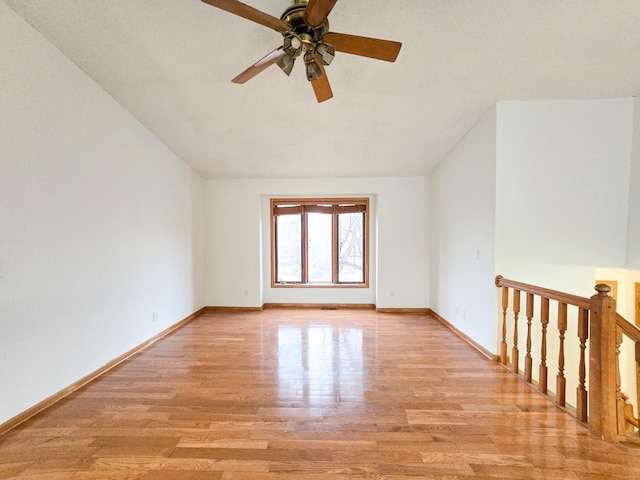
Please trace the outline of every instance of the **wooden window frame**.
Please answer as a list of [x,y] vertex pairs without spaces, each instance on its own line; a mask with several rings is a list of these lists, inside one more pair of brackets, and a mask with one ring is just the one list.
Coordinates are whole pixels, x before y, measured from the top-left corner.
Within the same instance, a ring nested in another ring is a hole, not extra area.
[[[271,288],[369,288],[369,245],[370,241],[369,216],[369,198],[356,197],[358,198],[342,197],[338,198],[272,198],[270,202],[271,232]],[[302,282],[277,282],[277,217],[276,210],[283,205],[290,205],[288,214],[302,214],[301,250]],[[338,217],[339,213],[359,213],[364,213],[363,252],[363,282],[338,282],[338,252],[339,246]],[[306,222],[306,214],[315,212],[332,214],[332,283],[308,282],[308,263],[307,259],[308,251],[308,238]]]

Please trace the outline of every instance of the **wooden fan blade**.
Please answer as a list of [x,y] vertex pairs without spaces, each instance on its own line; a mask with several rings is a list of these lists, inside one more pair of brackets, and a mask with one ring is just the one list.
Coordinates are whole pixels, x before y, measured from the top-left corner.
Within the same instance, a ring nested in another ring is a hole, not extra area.
[[236,0],[201,0],[205,3],[252,21],[270,28],[282,33],[290,31],[290,26],[286,23],[279,19]]
[[321,77],[311,82],[318,103],[323,102],[333,97],[333,95],[329,81],[324,67],[321,63],[316,60],[316,62],[320,67],[323,73]]
[[307,24],[313,27],[316,27],[322,24],[327,18],[337,1],[338,0],[310,0],[305,11],[305,20]]
[[324,36],[322,41],[329,44],[333,45],[337,51],[391,62],[395,61],[401,48],[402,44],[398,42],[358,36],[332,32],[328,32]]
[[232,83],[243,84],[260,73],[267,68],[277,62],[286,54],[282,47],[279,47],[248,68],[232,80]]

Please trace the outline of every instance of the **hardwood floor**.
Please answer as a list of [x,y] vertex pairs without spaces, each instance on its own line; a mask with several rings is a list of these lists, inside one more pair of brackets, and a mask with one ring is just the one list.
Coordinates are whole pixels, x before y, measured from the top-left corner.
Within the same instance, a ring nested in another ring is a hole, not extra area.
[[497,364],[489,362],[430,316],[382,314],[373,311],[267,310],[263,312],[204,315],[0,439],[0,479],[149,480],[336,480],[359,479],[409,480],[554,479],[640,479],[640,451],[599,441],[578,423]]

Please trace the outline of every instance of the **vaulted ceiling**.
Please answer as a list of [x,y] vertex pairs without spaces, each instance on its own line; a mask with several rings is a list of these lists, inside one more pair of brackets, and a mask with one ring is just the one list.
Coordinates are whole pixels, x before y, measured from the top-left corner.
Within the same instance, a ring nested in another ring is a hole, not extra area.
[[[335,97],[318,105],[300,61],[289,78],[275,65],[243,85],[232,84],[230,80],[283,42],[280,33],[195,0],[3,0],[187,163],[207,178],[387,176],[427,175],[494,102],[501,100],[580,99],[634,96],[640,94],[640,1],[627,0],[338,0],[329,18],[332,31],[400,41],[404,44],[395,64],[341,53],[326,69]],[[248,4],[277,18],[293,2],[289,0],[244,0]]]

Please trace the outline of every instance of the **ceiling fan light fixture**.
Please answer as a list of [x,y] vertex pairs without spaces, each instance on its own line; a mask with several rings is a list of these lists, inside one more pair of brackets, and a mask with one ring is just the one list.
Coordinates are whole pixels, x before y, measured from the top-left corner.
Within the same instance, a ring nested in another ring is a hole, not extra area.
[[335,46],[328,44],[323,42],[316,44],[315,51],[316,55],[319,60],[323,65],[328,66],[332,62],[335,57]]
[[288,54],[286,54],[279,60],[278,60],[277,64],[288,77],[291,73],[296,59]]
[[303,43],[299,36],[293,33],[285,35],[283,42],[283,48],[288,55],[293,58],[298,57],[302,52],[303,48]]
[[312,54],[305,55],[305,68],[308,81],[313,81],[317,80],[323,76],[323,72],[320,66],[317,61]]

